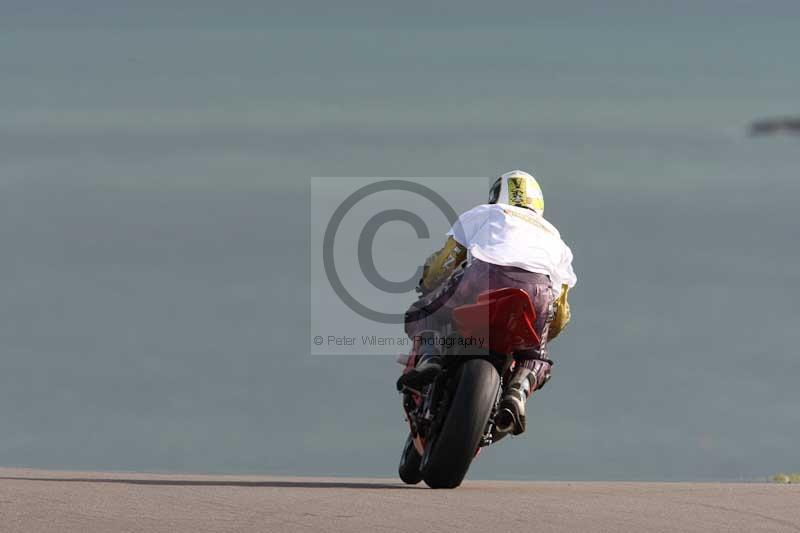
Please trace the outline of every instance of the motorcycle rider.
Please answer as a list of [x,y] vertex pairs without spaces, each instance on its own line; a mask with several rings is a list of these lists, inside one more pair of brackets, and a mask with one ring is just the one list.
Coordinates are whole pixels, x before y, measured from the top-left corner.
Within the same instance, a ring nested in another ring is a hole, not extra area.
[[422,339],[416,366],[401,376],[397,383],[398,391],[406,387],[418,389],[433,381],[442,368],[437,339],[450,319],[451,311],[461,305],[474,303],[481,292],[507,287],[520,288],[529,295],[536,314],[535,329],[540,339],[539,345],[514,354],[516,364],[512,376],[506,386],[495,423],[499,431],[511,431],[515,436],[525,431],[525,403],[532,393],[542,387],[550,379],[552,362],[548,357],[547,343],[558,335],[571,319],[567,293],[577,282],[572,266],[573,253],[562,240],[558,230],[543,217],[544,201],[540,186],[533,176],[519,169],[502,175],[495,180],[490,189],[488,204],[480,205],[462,214],[448,233],[448,238],[442,249],[430,256],[426,262],[418,290],[423,297],[406,312],[406,332],[413,338]]

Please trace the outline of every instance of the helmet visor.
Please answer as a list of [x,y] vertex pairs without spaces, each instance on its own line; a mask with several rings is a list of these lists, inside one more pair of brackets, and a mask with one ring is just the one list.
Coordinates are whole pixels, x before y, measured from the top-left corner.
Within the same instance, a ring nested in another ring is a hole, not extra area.
[[490,189],[488,199],[488,204],[497,204],[501,190],[502,184],[502,177],[498,177]]

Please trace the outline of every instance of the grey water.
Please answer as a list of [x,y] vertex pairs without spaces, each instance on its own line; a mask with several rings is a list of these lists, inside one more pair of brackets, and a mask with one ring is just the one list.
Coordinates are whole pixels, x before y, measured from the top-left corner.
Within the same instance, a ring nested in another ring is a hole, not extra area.
[[[579,282],[572,297],[574,323],[552,346],[554,378],[530,403],[529,433],[485,451],[473,466],[471,477],[520,479],[749,480],[800,467],[799,353],[798,137],[748,138],[746,127],[755,118],[800,113],[800,69],[795,68],[797,7],[794,3],[678,2],[654,8],[620,1],[604,6],[512,2],[501,7],[479,2],[407,3],[391,9],[355,2],[300,2],[291,8],[246,1],[229,8],[211,2],[143,3],[121,7],[93,1],[29,4],[12,0],[0,9],[0,465],[59,468],[327,475],[393,476],[405,431],[394,383],[400,368],[388,357],[309,355],[311,176],[491,176],[516,168],[530,169],[543,185],[547,213],[574,251]],[[453,194],[482,204],[485,193],[466,186]]]

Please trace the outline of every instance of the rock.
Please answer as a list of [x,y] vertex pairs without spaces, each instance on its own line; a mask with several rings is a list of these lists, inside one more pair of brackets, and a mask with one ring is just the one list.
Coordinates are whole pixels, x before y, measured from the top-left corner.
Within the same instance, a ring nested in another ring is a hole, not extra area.
[[760,120],[754,122],[750,125],[749,132],[750,136],[763,135],[770,135],[782,133],[786,133],[800,135],[800,117],[785,117]]

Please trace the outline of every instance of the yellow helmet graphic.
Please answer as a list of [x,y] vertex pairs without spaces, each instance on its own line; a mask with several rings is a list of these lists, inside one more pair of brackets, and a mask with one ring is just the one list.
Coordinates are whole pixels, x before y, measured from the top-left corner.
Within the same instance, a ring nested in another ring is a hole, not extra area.
[[544,201],[542,192],[540,186],[534,177],[526,172],[519,170],[515,170],[506,173],[496,179],[490,190],[489,199],[489,204],[504,204],[527,208],[532,210],[542,216],[544,209]]

